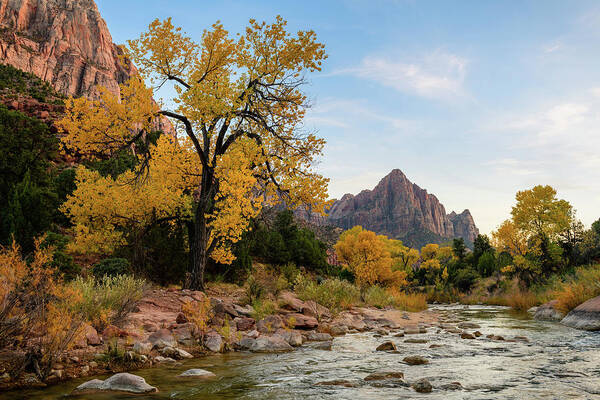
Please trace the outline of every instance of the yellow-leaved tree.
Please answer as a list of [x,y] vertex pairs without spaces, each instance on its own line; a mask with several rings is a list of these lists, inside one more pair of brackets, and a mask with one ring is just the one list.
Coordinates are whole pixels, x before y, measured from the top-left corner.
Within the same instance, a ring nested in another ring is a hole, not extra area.
[[[78,241],[84,247],[100,250],[107,238],[118,241],[122,239],[119,232],[121,223],[132,223],[141,232],[153,221],[189,213],[190,265],[184,284],[187,288],[202,289],[204,281],[204,271],[209,259],[228,264],[233,260],[231,244],[236,242],[263,205],[283,199],[289,207],[304,205],[322,213],[327,200],[327,179],[314,172],[313,165],[322,152],[325,140],[303,130],[302,123],[308,103],[303,90],[308,72],[319,71],[326,54],[313,31],[300,31],[293,35],[286,30],[286,22],[279,16],[271,25],[252,20],[242,34],[232,38],[219,22],[204,32],[199,43],[195,42],[169,20],[154,20],[138,39],[129,41],[125,53],[138,68],[142,79],[134,78],[121,88],[120,99],[101,89],[101,100],[72,99],[67,101],[66,114],[60,125],[64,132],[63,142],[66,148],[83,158],[103,158],[128,147],[136,152],[135,143],[153,130],[153,122],[157,116],[169,118],[174,124],[177,136],[159,143],[146,154],[137,154],[140,158],[139,167],[129,175],[106,180],[85,171],[78,172],[78,189],[64,209],[77,227]],[[174,108],[163,107],[152,100],[153,91],[144,81],[156,87],[169,83],[174,85],[174,94],[169,102]],[[85,203],[96,211],[84,210]],[[109,204],[112,194],[116,204]]]
[[378,235],[371,231],[366,230],[359,226],[356,226],[351,229],[343,232],[335,246],[335,250],[338,258],[343,264],[348,269],[353,273],[359,286],[364,287],[376,284],[382,284],[388,286],[398,286],[405,285],[407,273],[403,270],[393,269],[393,261],[390,251],[389,239],[382,235]]

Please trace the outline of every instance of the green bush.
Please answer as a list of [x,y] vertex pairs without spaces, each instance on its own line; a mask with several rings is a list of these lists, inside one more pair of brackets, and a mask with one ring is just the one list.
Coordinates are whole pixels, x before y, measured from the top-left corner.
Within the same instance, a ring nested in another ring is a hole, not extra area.
[[97,278],[101,278],[105,276],[113,277],[119,275],[124,275],[130,273],[130,264],[128,260],[124,258],[108,258],[101,261],[95,265],[92,269],[93,275]]
[[71,283],[81,294],[83,299],[78,305],[78,311],[97,329],[101,330],[107,325],[121,319],[124,315],[130,311],[137,301],[141,299],[147,286],[144,280],[125,275],[118,275],[114,276],[105,276],[99,279],[78,277]]
[[278,307],[276,303],[270,300],[262,299],[256,299],[252,302],[252,306],[254,311],[251,316],[257,321],[258,321],[269,315],[272,315],[276,313],[278,309]]
[[479,277],[476,271],[475,271],[470,268],[466,268],[458,271],[454,279],[454,283],[455,287],[459,289],[460,291],[465,293],[470,291],[476,281]]
[[80,273],[81,267],[74,263],[73,259],[70,255],[66,253],[66,247],[70,239],[67,236],[52,232],[47,232],[44,240],[42,244],[42,248],[53,247],[54,250],[53,255],[53,259],[50,265],[58,271],[66,281],[71,281]]

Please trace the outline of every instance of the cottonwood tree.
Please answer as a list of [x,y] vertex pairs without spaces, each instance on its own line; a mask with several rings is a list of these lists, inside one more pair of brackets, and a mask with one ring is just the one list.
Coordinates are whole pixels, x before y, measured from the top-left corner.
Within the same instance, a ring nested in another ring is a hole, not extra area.
[[[304,130],[302,124],[308,102],[303,90],[308,72],[319,71],[326,56],[323,44],[318,43],[314,31],[300,31],[293,35],[286,30],[286,23],[280,16],[271,24],[251,20],[244,32],[234,38],[218,22],[203,33],[200,43],[195,42],[169,20],[155,20],[139,38],[128,42],[126,54],[138,68],[142,78],[154,87],[173,84],[174,94],[169,103],[175,105],[172,110],[152,102],[153,90],[137,79],[124,86],[120,98],[110,97],[104,89],[101,101],[79,99],[67,101],[66,116],[61,125],[66,133],[63,140],[67,148],[83,157],[96,157],[109,155],[120,149],[130,147],[152,129],[152,120],[158,115],[171,119],[175,124],[178,137],[173,139],[173,146],[184,154],[186,161],[192,153],[197,173],[185,173],[184,194],[191,198],[189,231],[191,260],[184,287],[198,289],[203,288],[205,267],[211,258],[221,263],[230,263],[233,259],[230,245],[240,239],[250,220],[264,204],[283,199],[290,208],[303,204],[321,213],[327,198],[327,180],[314,172],[313,167],[324,146],[324,140]],[[129,180],[129,185],[143,185],[145,181],[154,179],[151,162],[144,156],[136,174],[146,178]],[[98,192],[89,198],[89,202],[102,194]]]

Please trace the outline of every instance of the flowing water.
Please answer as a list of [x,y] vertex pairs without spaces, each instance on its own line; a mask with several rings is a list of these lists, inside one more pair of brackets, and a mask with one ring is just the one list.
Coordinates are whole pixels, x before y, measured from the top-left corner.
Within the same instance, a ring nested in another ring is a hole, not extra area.
[[[91,400],[144,398],[161,399],[358,399],[406,399],[410,398],[455,399],[600,399],[600,333],[579,331],[565,327],[557,323],[536,321],[524,316],[518,316],[501,307],[475,306],[437,306],[433,309],[454,319],[478,323],[482,333],[500,335],[508,339],[517,336],[526,336],[530,342],[505,342],[486,339],[469,340],[431,328],[424,334],[408,336],[429,340],[426,344],[404,343],[405,337],[375,337],[371,331],[335,338],[332,351],[303,347],[291,353],[279,354],[254,354],[232,353],[188,361],[176,367],[162,367],[134,372],[161,391],[151,395],[101,394],[85,395],[77,397]],[[407,387],[377,387],[361,382],[366,375],[378,371],[403,371],[408,384],[425,377],[433,384],[433,393],[420,394]],[[0,395],[0,399],[57,399],[68,395],[74,387],[91,378],[90,377],[39,390],[11,392]],[[215,373],[219,378],[212,381],[186,380],[175,376],[189,368],[204,368]],[[360,387],[315,386],[316,382],[344,379],[360,383]],[[410,367],[401,361],[407,355],[420,355],[429,358],[430,364]],[[393,340],[397,345],[400,354],[373,351],[383,340]],[[462,390],[443,389],[450,382],[461,382]],[[442,346],[430,348],[431,343]]]

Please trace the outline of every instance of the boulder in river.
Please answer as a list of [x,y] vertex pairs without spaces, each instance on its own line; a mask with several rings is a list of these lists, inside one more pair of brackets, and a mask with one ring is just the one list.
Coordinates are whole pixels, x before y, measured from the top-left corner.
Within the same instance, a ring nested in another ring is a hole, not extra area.
[[431,393],[432,391],[432,385],[427,379],[423,378],[419,380],[412,384],[413,389],[417,392],[422,393]]
[[561,323],[567,326],[578,329],[590,331],[596,331],[600,330],[600,295],[583,303],[567,314],[561,321]]
[[354,382],[342,379],[336,379],[338,380],[325,381],[319,382],[314,385],[325,386],[340,386],[353,388],[358,386],[358,384]]
[[135,393],[148,393],[157,392],[158,389],[146,383],[145,379],[139,376],[128,373],[118,373],[103,381],[99,379],[94,379],[78,386],[75,390],[76,392],[87,391],[121,391]]
[[394,351],[396,350],[396,346],[393,342],[389,341],[386,341],[378,346],[376,349],[376,351]]
[[428,364],[429,362],[430,361],[426,358],[421,356],[408,356],[403,359],[403,360],[406,364],[411,365],[419,365]]
[[467,332],[462,332],[464,333],[461,333],[460,337],[463,339],[475,339],[475,337],[474,335]]
[[197,378],[204,379],[215,378],[216,376],[215,374],[209,371],[202,369],[189,369],[177,376],[180,376],[178,377],[193,378]]
[[252,352],[263,353],[270,353],[285,352],[293,350],[292,346],[279,335],[274,335],[272,336],[261,336],[255,339],[247,337],[243,338],[240,343],[241,347],[246,349]]
[[558,321],[562,320],[566,315],[561,311],[556,308],[558,302],[557,300],[553,300],[538,307],[534,314],[533,318],[537,320],[543,320]]
[[366,381],[382,380],[395,379],[401,379],[405,378],[403,372],[388,371],[386,372],[378,372],[370,374],[363,379]]

